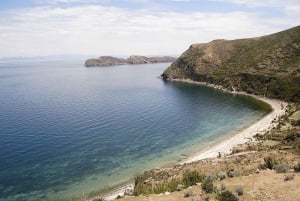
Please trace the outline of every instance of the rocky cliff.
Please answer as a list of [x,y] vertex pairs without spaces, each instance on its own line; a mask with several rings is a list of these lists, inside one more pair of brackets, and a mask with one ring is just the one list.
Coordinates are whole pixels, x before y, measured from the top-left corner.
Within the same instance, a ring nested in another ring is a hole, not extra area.
[[233,40],[215,40],[208,43],[198,44],[194,44],[179,57],[162,75],[163,79],[167,80],[178,79],[190,79],[196,81],[207,82],[213,84],[221,85],[230,90],[233,89],[239,90],[254,94],[263,95],[272,98],[283,99],[289,101],[300,101],[300,25],[291,29],[270,35],[256,38]]
[[152,63],[169,62],[173,62],[177,59],[173,57],[164,56],[162,57],[149,57],[134,55],[132,56],[131,56],[127,59],[119,58],[108,56],[102,56],[96,59],[90,59],[86,60],[85,65],[86,67],[105,66],[123,65],[128,64],[143,64]]

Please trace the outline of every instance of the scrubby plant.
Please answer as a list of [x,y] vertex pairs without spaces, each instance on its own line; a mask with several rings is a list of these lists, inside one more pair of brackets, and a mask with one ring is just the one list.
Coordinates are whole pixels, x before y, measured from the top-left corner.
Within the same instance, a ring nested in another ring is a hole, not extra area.
[[300,163],[299,163],[293,167],[294,171],[296,172],[300,172]]
[[286,181],[293,180],[295,176],[296,175],[290,174],[288,175],[284,175],[284,181]]
[[201,175],[196,171],[195,170],[193,171],[188,170],[183,173],[183,183],[186,187],[194,185],[199,182],[202,182],[205,176],[203,175]]
[[181,191],[184,187],[182,184],[178,184],[176,189],[177,191]]
[[238,197],[236,197],[231,191],[225,190],[227,191],[224,191],[218,194],[217,199],[220,201],[238,201]]
[[265,157],[264,160],[264,166],[269,169],[273,169],[274,166],[278,164],[277,160],[273,157],[271,156],[267,156],[269,157]]
[[193,195],[193,192],[190,190],[188,190],[184,192],[184,197],[189,197]]
[[201,188],[203,188],[201,189],[207,193],[212,193],[214,189],[213,181],[212,181],[208,179],[206,179],[202,184]]
[[217,176],[218,178],[218,179],[222,180],[226,178],[226,173],[224,171],[220,171]]
[[243,195],[244,191],[242,186],[239,186],[235,188],[235,191],[239,197],[240,196]]
[[289,166],[286,164],[279,164],[274,166],[274,170],[278,173],[287,173],[289,169]]
[[236,176],[236,173],[234,169],[230,169],[227,173],[227,176],[230,178],[234,178],[232,177]]

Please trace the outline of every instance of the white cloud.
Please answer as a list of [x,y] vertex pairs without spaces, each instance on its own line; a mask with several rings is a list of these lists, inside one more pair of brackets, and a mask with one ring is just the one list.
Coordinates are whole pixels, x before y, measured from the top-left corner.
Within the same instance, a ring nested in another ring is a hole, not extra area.
[[206,42],[218,38],[225,38],[229,39],[258,36],[276,31],[293,26],[297,25],[295,16],[291,16],[269,19],[262,19],[259,14],[242,12],[220,13],[174,13],[176,12],[151,13],[141,10],[133,11],[117,8],[92,5],[94,6],[87,6],[63,8],[43,7],[38,7],[26,9],[13,10],[0,13],[0,57],[7,56],[33,56],[59,54],[83,54],[106,55],[122,55],[126,56],[132,54],[158,55],[161,54],[179,54],[187,48],[190,44],[200,42]]

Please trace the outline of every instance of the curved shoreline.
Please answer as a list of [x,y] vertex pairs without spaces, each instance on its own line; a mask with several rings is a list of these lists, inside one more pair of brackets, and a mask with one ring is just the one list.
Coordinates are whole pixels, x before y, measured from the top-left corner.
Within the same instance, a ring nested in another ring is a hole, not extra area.
[[264,133],[270,130],[278,124],[277,120],[280,116],[284,115],[286,111],[287,103],[282,101],[277,100],[255,95],[244,93],[246,92],[238,92],[233,89],[235,91],[230,91],[225,89],[219,85],[215,85],[203,82],[198,82],[187,79],[175,79],[171,81],[187,83],[201,85],[214,88],[222,91],[227,93],[245,95],[249,96],[266,103],[272,107],[272,111],[251,125],[244,129],[238,132],[229,138],[224,141],[219,142],[210,147],[204,149],[185,160],[179,164],[190,163],[204,159],[218,157],[219,153],[224,154],[228,154],[231,152],[232,148],[240,144],[243,144],[249,141],[252,137],[258,133]]
[[[233,91],[226,90],[223,86],[210,84],[203,82],[199,82],[187,79],[173,79],[168,81],[201,85],[214,88],[215,89],[220,90],[226,93],[245,95],[249,96],[266,103],[272,107],[272,111],[261,118],[246,128],[242,130],[237,132],[232,136],[222,141],[217,142],[211,146],[203,149],[184,160],[178,163],[179,164],[190,163],[209,158],[215,158],[221,153],[222,155],[226,154],[230,154],[232,148],[240,144],[243,144],[249,141],[255,134],[260,133],[264,133],[270,130],[278,124],[277,120],[280,116],[284,115],[286,111],[287,103],[282,101],[277,100],[255,95],[244,93],[246,92],[237,92],[233,87]],[[127,187],[134,187],[134,183],[130,183],[125,186],[122,186],[102,196],[107,201],[115,200],[119,195],[123,196]]]

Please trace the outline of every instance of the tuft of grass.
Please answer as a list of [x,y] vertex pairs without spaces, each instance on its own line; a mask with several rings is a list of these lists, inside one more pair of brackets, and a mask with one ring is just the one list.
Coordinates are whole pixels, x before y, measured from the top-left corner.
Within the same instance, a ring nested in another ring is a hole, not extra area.
[[186,187],[190,186],[195,185],[195,184],[203,181],[205,177],[205,175],[201,175],[196,171],[195,170],[193,171],[188,170],[183,173],[183,183]]
[[214,189],[214,186],[212,181],[208,179],[206,179],[202,184],[201,188],[203,188],[201,189],[207,193],[212,193]]
[[227,191],[224,191],[218,194],[217,199],[220,201],[238,201],[238,197],[236,197],[231,191],[225,190]]
[[244,194],[244,191],[242,186],[239,186],[235,188],[235,192],[236,192],[238,196],[240,196]]
[[274,166],[278,164],[277,160],[273,157],[271,156],[267,156],[269,157],[265,157],[264,160],[264,166],[267,168],[272,170],[274,167]]

